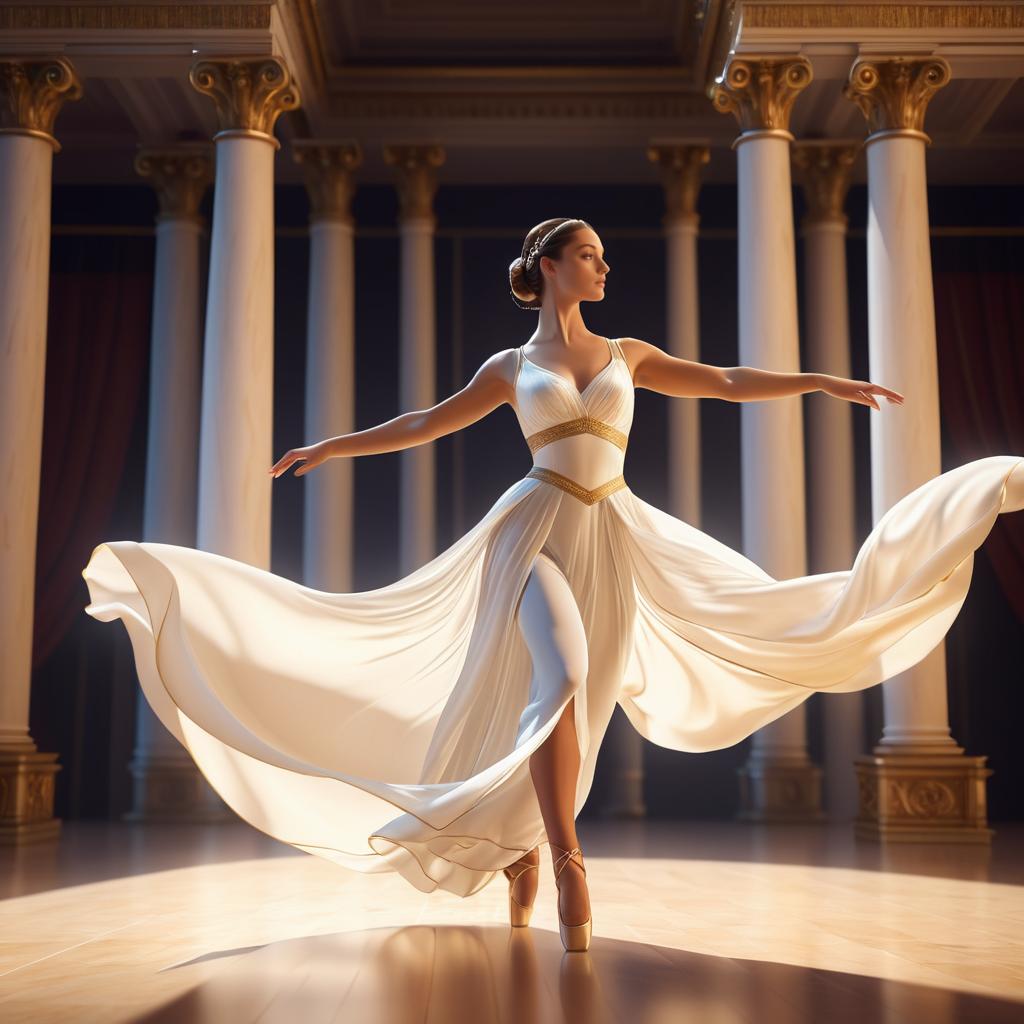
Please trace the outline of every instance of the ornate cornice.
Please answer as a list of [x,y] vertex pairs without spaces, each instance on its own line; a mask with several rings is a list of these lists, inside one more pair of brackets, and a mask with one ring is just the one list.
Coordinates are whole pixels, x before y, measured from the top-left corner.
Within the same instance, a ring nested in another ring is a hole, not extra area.
[[937,57],[919,58],[862,58],[857,59],[852,66],[844,95],[858,106],[867,120],[870,133],[901,130],[922,133],[927,105],[933,95],[951,79],[949,62]]
[[383,150],[385,162],[395,167],[397,172],[397,185],[400,201],[400,212],[402,219],[415,218],[433,218],[433,198],[437,189],[435,169],[444,163],[446,156],[443,146],[436,144],[385,145]]
[[38,60],[0,60],[0,132],[35,135],[46,140],[59,152],[60,146],[53,133],[56,118],[66,100],[79,100],[83,94],[82,84],[72,64],[63,57]]
[[666,204],[665,223],[696,219],[696,205],[700,184],[700,168],[709,162],[710,152],[706,145],[683,143],[654,143],[645,150],[648,160],[657,165],[661,175]]
[[803,189],[807,204],[807,213],[804,219],[805,224],[829,222],[846,223],[847,219],[843,211],[843,206],[850,182],[850,171],[856,160],[861,147],[860,142],[846,142],[818,140],[800,140],[792,146],[792,160],[795,171],[794,176]]
[[889,3],[859,2],[785,3],[744,3],[743,21],[745,29],[1006,29],[1024,27],[1024,8],[1018,3],[940,3],[918,2]]
[[723,113],[734,113],[742,132],[760,130],[788,131],[791,108],[797,96],[811,81],[813,74],[810,62],[805,57],[788,57],[752,55],[731,56],[720,80],[713,88],[711,98],[716,109]]
[[213,178],[214,167],[213,148],[210,144],[183,144],[169,147],[147,147],[140,150],[134,159],[134,169],[141,176],[148,179],[157,193],[161,218],[194,219],[198,217],[198,207]]
[[245,133],[264,137],[279,148],[279,144],[273,136],[273,126],[281,113],[298,108],[301,102],[299,92],[284,62],[278,57],[237,58],[224,56],[219,58],[206,58],[196,61],[190,70],[189,79],[194,88],[212,98],[216,106],[221,132]]
[[97,30],[228,29],[250,30],[270,28],[274,3],[252,4],[241,3],[231,4],[144,3],[116,4],[16,4],[0,6],[0,30]]
[[292,147],[294,161],[302,165],[306,187],[310,202],[312,220],[339,220],[349,224],[353,223],[350,206],[356,187],[354,172],[363,162],[362,150],[356,142],[329,142],[313,139],[304,139],[293,142]]

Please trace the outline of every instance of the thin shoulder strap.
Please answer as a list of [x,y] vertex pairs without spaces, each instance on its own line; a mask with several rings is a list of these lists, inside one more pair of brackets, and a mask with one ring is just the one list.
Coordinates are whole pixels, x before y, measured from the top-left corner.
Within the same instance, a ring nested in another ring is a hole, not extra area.
[[519,374],[521,370],[523,359],[523,352],[521,346],[516,349],[517,356],[516,363],[516,368],[513,381],[513,390],[515,390],[517,386]]
[[613,355],[617,353],[619,358],[625,360],[619,344],[619,339],[609,339],[611,345],[613,350]]

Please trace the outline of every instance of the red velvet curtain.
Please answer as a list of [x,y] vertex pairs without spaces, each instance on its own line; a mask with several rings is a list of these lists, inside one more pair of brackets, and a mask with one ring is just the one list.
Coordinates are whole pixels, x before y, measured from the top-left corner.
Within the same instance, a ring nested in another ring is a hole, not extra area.
[[49,656],[89,599],[81,573],[95,544],[102,540],[116,501],[148,365],[152,273],[117,268],[102,272],[83,270],[50,274],[42,461],[39,504],[33,644],[33,670]]
[[[935,273],[936,324],[938,347],[941,411],[947,436],[955,450],[957,464],[990,455],[1024,455],[1024,272],[983,270]],[[984,544],[1002,588],[1019,619],[1024,622],[1024,514],[1000,516]]]

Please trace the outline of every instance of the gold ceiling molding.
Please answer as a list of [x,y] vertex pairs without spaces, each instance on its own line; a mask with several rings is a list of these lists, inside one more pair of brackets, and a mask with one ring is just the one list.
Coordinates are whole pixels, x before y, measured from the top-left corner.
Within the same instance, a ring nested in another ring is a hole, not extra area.
[[61,149],[53,134],[56,117],[67,100],[80,100],[83,94],[83,85],[73,65],[66,58],[58,57],[52,59],[0,60],[0,132],[34,135],[47,140],[57,153]]
[[565,95],[547,92],[535,94],[478,94],[474,95],[446,93],[394,94],[334,94],[329,101],[332,116],[344,120],[444,119],[497,121],[606,120],[617,122],[626,119],[650,119],[660,121],[699,117],[709,112],[708,99],[700,94],[633,95],[620,93],[605,95],[582,93]]
[[929,3],[925,2],[881,3],[866,2],[854,3],[755,3],[743,4],[743,29],[1007,29],[1024,27],[1024,7],[1016,3]]
[[164,4],[137,3],[133,4],[81,4],[67,5],[27,4],[0,6],[0,30],[38,30],[111,29],[115,30],[204,29],[270,29],[274,4]]

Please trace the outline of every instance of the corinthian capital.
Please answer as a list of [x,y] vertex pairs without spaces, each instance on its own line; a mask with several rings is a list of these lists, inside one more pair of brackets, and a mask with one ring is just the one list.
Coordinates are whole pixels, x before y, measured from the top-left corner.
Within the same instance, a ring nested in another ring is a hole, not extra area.
[[61,150],[53,134],[56,117],[66,100],[79,100],[83,94],[82,84],[73,66],[64,57],[41,60],[0,60],[0,131],[4,132],[36,135],[49,141],[56,151]]
[[700,186],[700,168],[709,162],[709,148],[705,145],[669,142],[652,144],[647,149],[647,159],[657,165],[660,172],[665,196],[666,210],[665,223],[682,220],[696,220],[696,204]]
[[134,169],[140,176],[149,179],[158,196],[161,218],[196,218],[202,198],[213,179],[214,168],[212,146],[208,144],[185,144],[167,147],[148,147],[140,150],[134,159]]
[[734,114],[742,131],[762,130],[766,129],[788,131],[790,112],[797,95],[810,83],[813,74],[810,62],[805,57],[780,57],[743,55],[730,57],[720,82],[712,89],[712,100],[718,112]]
[[434,170],[444,163],[446,155],[442,146],[435,144],[406,144],[402,145],[385,145],[384,150],[385,163],[397,167],[397,185],[400,201],[400,213],[402,218],[433,217],[432,205],[437,186]]
[[331,143],[319,140],[306,139],[294,142],[292,147],[294,160],[303,166],[306,187],[310,202],[311,216],[314,220],[339,220],[351,223],[350,203],[355,190],[354,170],[362,164],[363,158],[360,148],[355,142]]
[[280,146],[273,137],[273,126],[281,112],[297,109],[301,102],[299,92],[284,62],[278,58],[272,57],[240,58],[229,57],[197,60],[190,70],[189,79],[195,89],[211,97],[216,106],[221,132],[241,132],[262,136]]
[[794,176],[802,187],[807,204],[806,224],[834,221],[846,223],[843,207],[850,182],[850,171],[856,160],[860,147],[858,142],[802,140],[795,143],[792,150],[792,160],[795,171]]
[[949,63],[940,57],[916,58],[858,58],[852,66],[844,95],[858,106],[867,120],[870,133],[895,130],[923,132],[924,118],[928,103],[935,92],[950,81],[951,73]]

